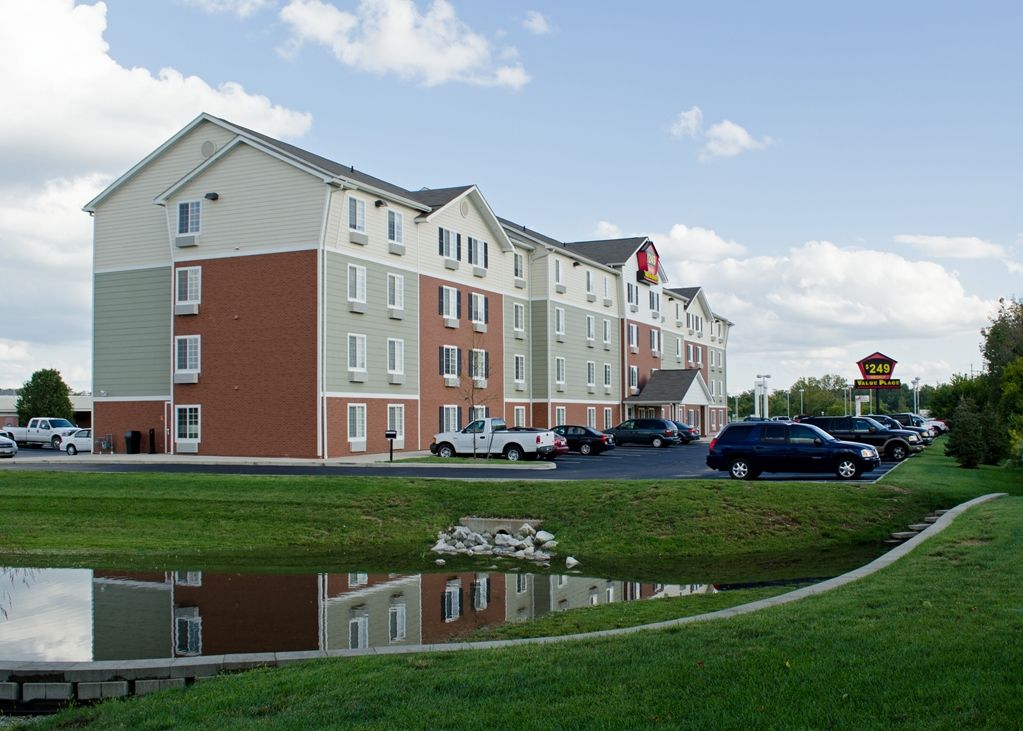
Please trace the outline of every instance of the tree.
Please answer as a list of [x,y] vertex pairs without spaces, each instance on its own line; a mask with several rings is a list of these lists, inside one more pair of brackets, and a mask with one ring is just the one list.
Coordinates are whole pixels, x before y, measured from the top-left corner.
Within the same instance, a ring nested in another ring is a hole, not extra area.
[[953,415],[954,425],[945,448],[946,454],[955,458],[963,468],[976,468],[985,458],[988,452],[983,434],[982,419],[973,400],[963,396]]
[[999,377],[1003,369],[1018,358],[1023,357],[1023,302],[1015,299],[1005,300],[1004,298],[999,300],[999,309],[996,315],[991,318],[991,325],[981,330],[984,340],[981,350],[990,372]]
[[46,417],[63,418],[74,421],[74,409],[69,398],[70,390],[57,369],[44,369],[35,372],[19,391],[16,407],[20,424],[25,426],[31,418]]

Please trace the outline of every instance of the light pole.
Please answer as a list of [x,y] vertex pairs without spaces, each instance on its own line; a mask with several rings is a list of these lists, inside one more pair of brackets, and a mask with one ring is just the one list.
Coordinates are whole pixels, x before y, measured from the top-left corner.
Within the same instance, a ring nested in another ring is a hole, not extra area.
[[791,387],[787,392],[787,417],[791,420]]
[[803,387],[799,389],[800,397],[800,415],[803,415],[805,413],[804,410],[803,397],[804,391]]
[[755,415],[760,417],[759,398],[762,393],[763,396],[763,418],[769,418],[769,403],[768,386],[767,381],[771,378],[771,374],[757,374],[755,378],[759,379],[755,383]]
[[914,393],[914,414],[919,413],[919,390],[920,378],[916,377],[911,380],[913,385]]

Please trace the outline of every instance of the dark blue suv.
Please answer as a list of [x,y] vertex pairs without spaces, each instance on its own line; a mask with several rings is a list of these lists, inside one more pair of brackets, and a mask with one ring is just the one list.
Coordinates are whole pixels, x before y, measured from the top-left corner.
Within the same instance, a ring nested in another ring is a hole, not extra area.
[[876,469],[880,464],[879,454],[873,446],[852,442],[840,441],[821,429],[810,424],[770,422],[736,422],[727,425],[710,443],[706,463],[711,469],[728,471],[732,479],[754,479],[764,472],[821,473],[832,473],[843,479],[854,479],[863,473]]

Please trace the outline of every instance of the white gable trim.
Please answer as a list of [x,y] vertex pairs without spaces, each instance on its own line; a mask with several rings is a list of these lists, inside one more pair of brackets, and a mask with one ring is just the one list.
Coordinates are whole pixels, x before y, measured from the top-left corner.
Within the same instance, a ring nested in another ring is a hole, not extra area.
[[427,213],[416,218],[417,222],[428,222],[436,215],[465,198],[470,197],[484,213],[483,219],[494,235],[503,252],[510,252],[514,251],[514,245],[494,212],[476,185],[472,185],[468,189],[445,204]]

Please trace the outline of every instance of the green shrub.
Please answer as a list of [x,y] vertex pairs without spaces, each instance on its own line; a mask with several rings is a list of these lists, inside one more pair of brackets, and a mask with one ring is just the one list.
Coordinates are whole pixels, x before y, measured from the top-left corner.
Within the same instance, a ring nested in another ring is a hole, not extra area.
[[955,426],[950,434],[946,449],[946,454],[956,459],[960,466],[967,468],[975,468],[985,461],[988,453],[984,432],[989,430],[984,427],[983,420],[972,399],[963,397],[956,408],[953,417]]

